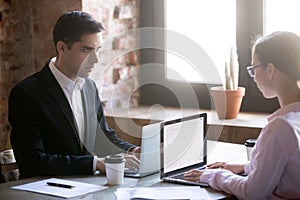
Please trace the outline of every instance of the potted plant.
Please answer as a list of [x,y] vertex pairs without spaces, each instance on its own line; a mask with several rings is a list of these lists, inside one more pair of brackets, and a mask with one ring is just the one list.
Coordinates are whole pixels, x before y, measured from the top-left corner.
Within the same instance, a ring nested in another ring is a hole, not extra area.
[[239,68],[237,59],[237,55],[236,50],[235,52],[233,48],[231,48],[230,53],[229,66],[226,61],[225,64],[225,80],[223,86],[215,87],[211,87],[210,89],[210,93],[213,99],[213,100],[219,119],[231,119],[236,118],[239,112],[241,104],[243,97],[245,94],[245,88],[243,87],[238,87],[238,82]]

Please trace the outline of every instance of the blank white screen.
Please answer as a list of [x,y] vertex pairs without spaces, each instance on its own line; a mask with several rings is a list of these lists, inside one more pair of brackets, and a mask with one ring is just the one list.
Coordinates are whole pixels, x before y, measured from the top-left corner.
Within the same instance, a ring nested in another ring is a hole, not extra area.
[[164,126],[164,136],[163,134],[164,140],[164,173],[168,172],[198,163],[203,161],[204,154],[203,149],[204,140],[203,135],[203,117],[195,119],[177,123]]

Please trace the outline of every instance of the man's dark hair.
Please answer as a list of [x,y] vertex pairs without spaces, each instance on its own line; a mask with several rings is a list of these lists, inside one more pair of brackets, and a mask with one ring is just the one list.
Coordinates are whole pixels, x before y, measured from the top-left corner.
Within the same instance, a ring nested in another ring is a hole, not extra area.
[[68,12],[62,15],[57,21],[53,31],[53,39],[55,47],[55,49],[57,44],[60,40],[67,44],[69,49],[71,47],[73,43],[80,41],[81,36],[84,34],[91,34],[100,32],[105,29],[104,28],[100,22],[96,20],[89,14],[85,12],[79,11],[71,11],[73,12]]

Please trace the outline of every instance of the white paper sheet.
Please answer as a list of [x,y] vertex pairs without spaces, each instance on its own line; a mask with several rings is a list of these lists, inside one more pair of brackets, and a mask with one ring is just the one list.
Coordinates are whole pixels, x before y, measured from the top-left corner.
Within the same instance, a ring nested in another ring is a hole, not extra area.
[[182,199],[186,200],[187,199],[191,200],[196,199],[210,199],[209,195],[205,189],[198,186],[185,186],[181,187],[150,187],[128,188],[118,188],[116,192],[117,200],[121,200],[142,199],[155,199],[159,200],[168,199]]
[[[61,179],[53,178],[49,178],[51,179],[47,179],[40,181],[29,183],[17,186],[13,186],[12,189],[15,189],[29,191],[44,194],[61,197],[65,198],[69,198],[86,194],[106,189],[107,187],[90,184],[74,181],[65,180]],[[73,188],[68,188],[56,187],[47,185],[47,182],[53,182],[57,183],[71,185],[75,187]]]

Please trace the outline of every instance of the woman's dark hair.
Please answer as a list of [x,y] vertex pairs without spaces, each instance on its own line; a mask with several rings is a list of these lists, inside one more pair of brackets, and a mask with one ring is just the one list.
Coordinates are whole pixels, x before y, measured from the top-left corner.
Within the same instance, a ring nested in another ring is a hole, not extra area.
[[57,21],[53,31],[53,39],[55,47],[55,49],[57,44],[60,40],[67,44],[69,48],[71,47],[73,43],[80,41],[81,36],[84,34],[91,34],[100,32],[105,29],[104,28],[100,22],[95,20],[91,15],[85,12],[79,11],[71,11],[73,12],[68,12],[62,15]]
[[300,37],[294,33],[283,31],[278,31],[266,36],[259,38],[255,43],[253,47],[253,51],[263,66],[267,66],[271,62],[277,69],[286,74],[294,80],[300,80]]

